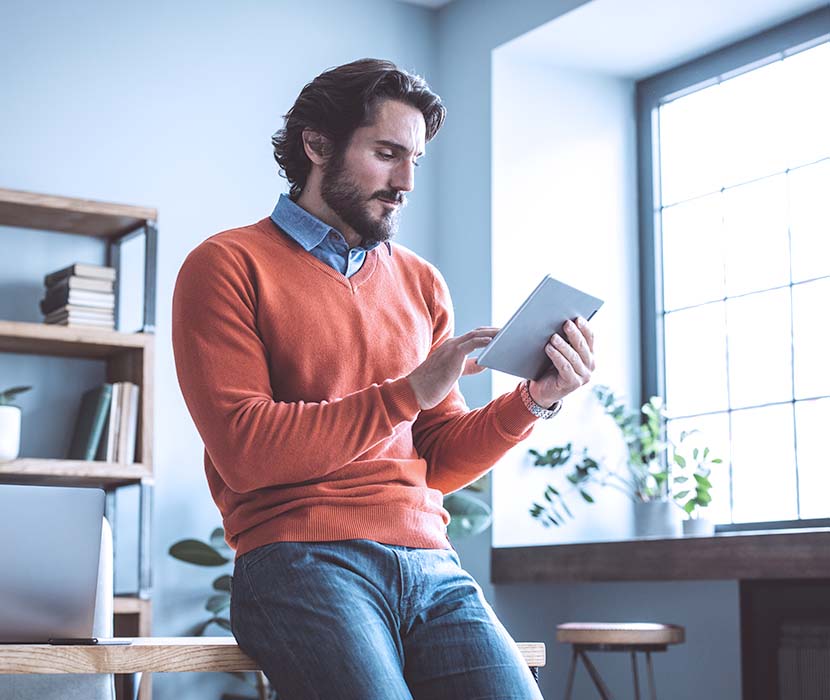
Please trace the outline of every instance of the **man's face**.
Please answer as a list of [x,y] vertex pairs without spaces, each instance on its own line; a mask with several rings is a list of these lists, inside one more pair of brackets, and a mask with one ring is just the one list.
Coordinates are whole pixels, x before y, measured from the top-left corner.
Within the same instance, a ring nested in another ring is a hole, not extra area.
[[396,234],[400,210],[406,205],[405,193],[413,190],[416,161],[423,154],[425,139],[425,123],[422,113],[416,108],[398,101],[386,100],[376,106],[374,124],[356,129],[345,150],[339,154],[335,154],[325,167],[321,181],[321,197],[332,210],[361,237],[364,245],[386,241]]

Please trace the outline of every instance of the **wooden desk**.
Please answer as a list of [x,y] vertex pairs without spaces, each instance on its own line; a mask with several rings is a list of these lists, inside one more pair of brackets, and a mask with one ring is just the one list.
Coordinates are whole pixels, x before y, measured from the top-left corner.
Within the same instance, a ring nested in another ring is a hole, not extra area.
[[[143,637],[130,639],[132,643],[128,645],[72,646],[35,645],[0,645],[0,674],[63,674],[96,673],[127,674],[162,672],[234,672],[259,670],[257,665],[241,651],[233,637]],[[544,666],[546,662],[545,643],[519,643],[518,647],[531,670]]]

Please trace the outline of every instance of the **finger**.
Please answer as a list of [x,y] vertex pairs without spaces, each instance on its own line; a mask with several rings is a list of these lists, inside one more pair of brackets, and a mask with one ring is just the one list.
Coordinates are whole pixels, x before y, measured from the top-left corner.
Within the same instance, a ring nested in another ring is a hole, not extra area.
[[477,349],[485,347],[491,342],[492,338],[488,336],[484,336],[482,337],[473,337],[458,344],[458,348],[465,356]]
[[465,376],[474,375],[483,372],[488,368],[477,364],[477,360],[474,358],[469,358],[465,360],[465,364],[464,369],[462,374]]
[[584,366],[591,371],[595,368],[592,353],[587,342],[587,338],[583,335],[578,326],[570,321],[565,324],[565,331],[568,335],[571,347],[578,353]]
[[551,360],[558,373],[562,388],[572,390],[582,385],[581,379],[575,372],[568,359],[551,344],[545,345],[545,352]]
[[576,323],[586,340],[588,346],[592,354],[594,351],[594,334],[587,320],[580,316],[577,319]]
[[549,344],[545,347],[551,347],[564,357],[568,363],[572,371],[577,377],[581,385],[589,381],[591,374],[584,365],[578,353],[559,335],[555,333],[553,345]]
[[451,339],[459,343],[463,343],[472,338],[484,337],[491,338],[495,336],[499,332],[500,328],[490,327],[479,327],[461,335]]

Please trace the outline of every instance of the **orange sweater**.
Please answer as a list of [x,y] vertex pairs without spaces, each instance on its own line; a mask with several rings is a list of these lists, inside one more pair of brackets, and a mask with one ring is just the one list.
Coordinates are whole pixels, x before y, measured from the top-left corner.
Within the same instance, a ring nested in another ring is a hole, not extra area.
[[421,412],[406,375],[425,359],[432,348],[454,333],[449,290],[436,268],[396,243],[391,256],[384,245],[370,251],[360,271],[348,279],[301,248],[266,218],[252,225],[219,233],[202,242],[188,255],[178,275],[173,298],[172,337],[177,372],[184,399],[205,446],[204,463],[210,490],[223,518],[227,539],[238,555],[270,542],[337,540],[359,538],[414,547],[450,548],[445,529],[450,517],[442,505],[442,495],[457,490],[483,475],[506,451],[527,436],[536,419],[522,404],[518,389],[470,412],[457,386],[437,407]]

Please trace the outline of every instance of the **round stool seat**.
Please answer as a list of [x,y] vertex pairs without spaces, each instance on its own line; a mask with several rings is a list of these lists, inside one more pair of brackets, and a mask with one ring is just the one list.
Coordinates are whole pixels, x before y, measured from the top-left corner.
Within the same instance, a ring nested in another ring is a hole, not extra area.
[[653,623],[612,623],[590,622],[561,623],[557,628],[557,641],[574,644],[627,645],[666,645],[683,643],[685,639],[685,631],[684,627],[677,625]]

